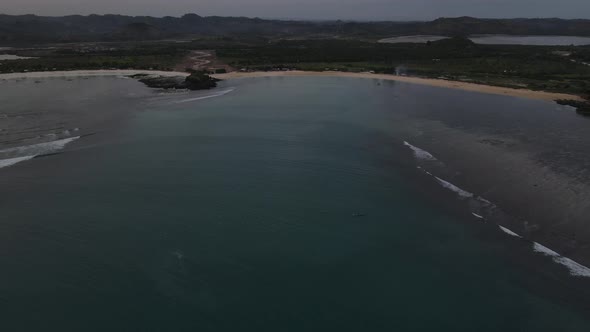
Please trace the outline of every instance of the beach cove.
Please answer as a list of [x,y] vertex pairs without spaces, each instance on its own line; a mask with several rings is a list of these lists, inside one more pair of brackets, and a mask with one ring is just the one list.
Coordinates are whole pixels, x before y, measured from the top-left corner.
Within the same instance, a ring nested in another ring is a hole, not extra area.
[[[542,329],[581,330],[588,328],[587,231],[588,178],[583,171],[587,164],[588,124],[569,109],[551,102],[556,96],[532,92],[481,91],[461,83],[370,74],[320,73],[238,73],[216,76],[224,80],[216,90],[193,92],[166,92],[148,89],[135,80],[116,78],[134,74],[128,71],[60,74],[26,73],[3,78],[0,98],[14,116],[32,108],[44,115],[58,110],[67,117],[86,106],[85,124],[72,116],[69,137],[81,137],[63,147],[60,154],[27,160],[0,170],[0,204],[4,221],[0,241],[4,253],[0,292],[11,305],[1,306],[10,328],[24,323],[30,329],[50,326],[104,330],[115,321],[120,327],[186,330],[216,326],[216,330],[303,328],[310,326],[326,329],[434,329],[443,326],[454,330],[509,331]],[[87,117],[102,112],[113,115],[98,122]],[[540,229],[531,233],[524,228],[524,219]],[[66,324],[58,317],[68,311]],[[30,295],[17,297],[15,289]],[[13,91],[26,91],[27,99]],[[69,92],[61,98],[54,91]],[[565,257],[581,264],[573,266]],[[103,316],[115,317],[104,323]]]
[[[584,101],[585,99],[579,96],[575,95],[542,91],[536,91],[525,89],[518,89],[494,86],[465,82],[438,79],[382,74],[327,71],[323,72],[301,71],[272,71],[268,72],[232,72],[224,74],[216,74],[211,76],[220,79],[255,78],[260,77],[341,77],[387,80],[455,89],[491,94],[511,96],[525,98],[551,101],[563,99],[568,100]],[[146,74],[165,77],[187,77],[189,73],[168,71],[130,70],[78,70],[72,71],[35,72],[0,74],[0,80],[52,78],[67,77],[67,78],[82,77],[123,76],[131,76],[141,74]]]

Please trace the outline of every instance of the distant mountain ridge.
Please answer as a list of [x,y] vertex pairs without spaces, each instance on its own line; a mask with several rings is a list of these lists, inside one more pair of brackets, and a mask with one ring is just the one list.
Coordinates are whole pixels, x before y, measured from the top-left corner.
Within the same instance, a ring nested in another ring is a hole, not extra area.
[[590,36],[590,20],[582,19],[573,20],[552,18],[526,19],[482,19],[469,17],[441,18],[427,22],[401,22],[297,21],[269,20],[256,18],[211,16],[203,17],[196,14],[187,14],[181,17],[160,17],[113,15],[100,15],[51,17],[31,15],[1,15],[0,16],[0,43],[51,42],[109,41],[122,40],[143,40],[184,37],[193,35],[214,36],[237,36],[241,35],[272,36],[294,36],[317,35],[327,37],[340,37],[344,36],[372,38],[419,34],[447,35],[452,36],[472,34],[546,35],[565,35]]
[[519,35],[561,35],[584,36],[590,36],[590,20],[586,19],[534,18],[498,19],[483,19],[468,17],[460,17],[456,18],[440,18],[431,22],[428,27],[429,29],[438,30],[441,34],[454,35],[467,32],[472,35],[477,34],[496,34]]

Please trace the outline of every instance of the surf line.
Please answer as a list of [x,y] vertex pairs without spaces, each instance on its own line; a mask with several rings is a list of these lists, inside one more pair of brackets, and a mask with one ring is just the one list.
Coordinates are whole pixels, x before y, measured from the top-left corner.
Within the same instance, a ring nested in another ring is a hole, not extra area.
[[[515,232],[507,228],[497,224],[499,230],[512,237],[515,237],[532,243],[532,248],[534,252],[539,253],[551,257],[554,262],[563,266],[569,270],[570,275],[577,277],[590,277],[590,268],[576,262],[571,259],[560,254],[544,246],[537,242],[527,240],[522,236]],[[429,172],[420,166],[418,168],[428,175],[434,178],[441,186],[454,192],[459,195],[460,198],[475,198],[474,194],[462,189],[447,181],[440,178]],[[404,140],[404,145],[410,148],[414,153],[416,159],[423,160],[437,160],[429,152],[414,146],[405,141]],[[493,203],[479,196],[475,199],[495,207]],[[482,216],[472,212],[473,216],[479,219],[486,219]]]
[[236,89],[234,88],[229,88],[231,89],[224,90],[214,94],[208,95],[192,98],[175,101],[176,104],[183,103],[191,102],[201,100],[218,97],[225,95],[234,91]]
[[80,138],[79,136],[43,143],[0,150],[0,154],[16,154],[21,156],[4,159],[0,159],[0,169],[11,166],[21,162],[27,161],[40,156],[56,153],[58,151],[62,149],[68,144]]

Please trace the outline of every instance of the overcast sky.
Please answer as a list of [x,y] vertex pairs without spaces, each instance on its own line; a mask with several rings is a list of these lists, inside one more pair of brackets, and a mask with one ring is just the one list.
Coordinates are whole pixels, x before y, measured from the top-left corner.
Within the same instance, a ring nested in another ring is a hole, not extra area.
[[167,16],[178,16],[184,13],[193,12],[205,16],[213,15],[226,16],[242,16],[272,18],[333,19],[379,20],[384,19],[430,19],[440,17],[468,16],[485,17],[543,17],[590,18],[590,0],[0,0],[0,13],[13,14],[65,15],[70,14],[110,13],[136,15]]

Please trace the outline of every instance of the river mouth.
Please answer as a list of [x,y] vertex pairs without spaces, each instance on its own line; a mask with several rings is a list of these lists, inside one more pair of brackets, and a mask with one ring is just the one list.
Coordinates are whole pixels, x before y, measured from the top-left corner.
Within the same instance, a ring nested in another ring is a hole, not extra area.
[[[168,93],[148,90],[132,80],[97,79],[96,95],[81,96],[75,85],[91,82],[55,80],[46,88],[63,86],[71,96],[32,98],[18,102],[3,94],[2,99],[14,109],[63,110],[88,104],[94,112],[109,107],[130,113],[121,126],[102,125],[95,135],[73,141],[58,155],[30,160],[0,170],[0,203],[2,222],[0,264],[8,267],[0,277],[0,291],[8,301],[0,307],[7,314],[6,324],[34,331],[37,321],[49,322],[49,326],[79,328],[91,321],[98,322],[91,330],[105,330],[114,323],[102,320],[107,315],[125,329],[167,329],[264,330],[317,328],[346,330],[433,329],[442,325],[458,330],[480,326],[483,331],[547,329],[576,330],[588,329],[588,281],[532,248],[529,243],[497,227],[494,217],[474,208],[469,195],[484,197],[509,213],[546,215],[550,209],[576,206],[575,196],[568,197],[566,206],[548,205],[541,195],[535,203],[518,209],[520,193],[549,191],[561,178],[550,178],[549,174],[568,175],[584,183],[578,167],[586,165],[588,124],[568,109],[549,102],[497,96],[388,81],[309,77],[277,78],[228,80],[207,94],[186,92]],[[53,318],[63,312],[70,313],[66,324]],[[522,188],[504,189],[518,177]],[[520,222],[505,228],[521,235]],[[580,248],[571,252],[576,260],[585,256]],[[523,186],[530,178],[540,181]]]

